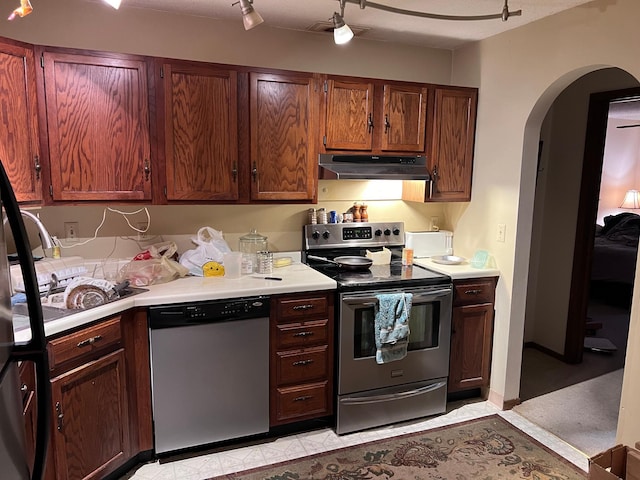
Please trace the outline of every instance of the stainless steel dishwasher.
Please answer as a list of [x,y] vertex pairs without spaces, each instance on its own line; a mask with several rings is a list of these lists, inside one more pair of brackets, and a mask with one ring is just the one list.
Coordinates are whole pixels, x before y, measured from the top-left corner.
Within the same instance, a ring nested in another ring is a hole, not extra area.
[[159,454],[241,437],[267,432],[269,427],[269,297],[258,296],[246,298],[151,307],[149,313],[155,451]]

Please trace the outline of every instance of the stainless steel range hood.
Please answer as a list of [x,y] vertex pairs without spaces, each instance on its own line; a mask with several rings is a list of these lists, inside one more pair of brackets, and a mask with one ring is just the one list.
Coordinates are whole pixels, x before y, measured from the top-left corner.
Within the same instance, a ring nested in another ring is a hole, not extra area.
[[319,179],[356,179],[379,180],[383,179],[396,180],[424,180],[428,181],[431,179],[426,164],[426,156],[390,156],[335,154],[319,154]]

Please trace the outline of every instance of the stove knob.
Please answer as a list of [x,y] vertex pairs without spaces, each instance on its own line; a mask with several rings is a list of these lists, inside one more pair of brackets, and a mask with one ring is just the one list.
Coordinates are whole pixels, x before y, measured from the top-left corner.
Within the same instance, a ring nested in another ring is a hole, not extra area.
[[380,229],[376,229],[378,230],[375,230],[375,236],[378,237],[382,235],[382,231]]
[[391,232],[388,228],[384,230],[384,232],[385,236],[389,236],[391,233]]
[[320,236],[319,232],[318,231],[314,231],[312,234],[312,238],[315,240],[318,240]]
[[325,240],[329,238],[330,234],[330,232],[328,231],[324,231],[322,235]]
[[400,234],[400,231],[396,226],[393,230],[393,234],[397,236],[398,235]]

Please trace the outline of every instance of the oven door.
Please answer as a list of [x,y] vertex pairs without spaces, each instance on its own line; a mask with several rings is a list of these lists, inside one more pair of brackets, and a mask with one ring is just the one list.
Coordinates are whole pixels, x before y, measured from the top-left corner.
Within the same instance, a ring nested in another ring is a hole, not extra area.
[[[451,326],[452,285],[397,290],[354,292],[341,293],[339,328],[338,394],[340,395],[440,378],[448,376]],[[400,291],[414,294],[409,323],[410,332],[407,356],[402,359],[382,364],[376,362],[376,348],[374,334],[374,319],[378,293],[395,293]]]

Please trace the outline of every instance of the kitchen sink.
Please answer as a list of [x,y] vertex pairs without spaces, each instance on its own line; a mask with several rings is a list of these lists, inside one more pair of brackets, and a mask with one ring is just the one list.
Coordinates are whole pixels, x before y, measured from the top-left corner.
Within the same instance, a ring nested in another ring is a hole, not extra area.
[[[12,310],[14,327],[14,331],[18,331],[29,327],[29,312],[27,303],[18,303],[12,306]],[[46,305],[41,305],[44,324],[45,323],[78,313],[87,309],[73,309],[59,308]],[[109,299],[105,304],[111,303],[148,291],[147,289],[132,287],[128,287],[120,292],[119,296]]]

